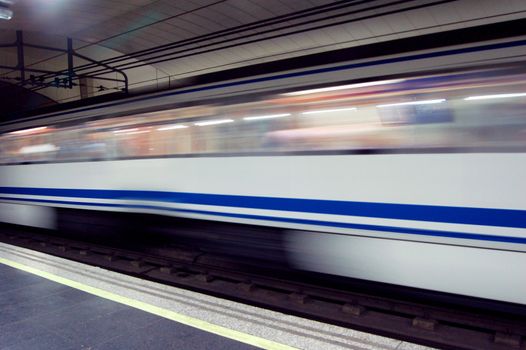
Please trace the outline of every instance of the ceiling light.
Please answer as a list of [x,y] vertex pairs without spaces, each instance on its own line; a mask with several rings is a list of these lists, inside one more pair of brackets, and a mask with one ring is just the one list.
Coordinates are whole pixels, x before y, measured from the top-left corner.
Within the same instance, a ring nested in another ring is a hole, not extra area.
[[15,131],[10,133],[11,134],[17,135],[20,134],[28,134],[33,133],[39,131],[45,130],[48,128],[45,126],[41,127],[38,127],[27,129]]
[[42,144],[27,146],[22,147],[19,152],[23,154],[42,153],[47,152],[51,152],[59,150],[60,148],[52,144],[47,143],[49,144]]
[[434,104],[441,103],[446,101],[446,99],[436,99],[432,100],[415,101],[405,102],[388,104],[378,105],[375,107],[381,108],[397,106],[414,105],[419,105]]
[[194,125],[199,126],[204,126],[221,124],[233,122],[235,121],[231,119],[222,119],[220,120],[211,120],[194,123]]
[[316,110],[303,112],[301,113],[302,115],[319,114],[331,113],[338,112],[349,111],[353,111],[357,109],[356,107],[351,107],[347,108],[334,109],[320,110]]
[[162,131],[178,129],[188,128],[188,126],[180,124],[176,124],[178,125],[174,125],[162,127],[157,129],[158,131]]
[[394,80],[389,80],[369,82],[360,83],[352,84],[337,86],[322,88],[312,89],[294,92],[282,94],[284,96],[294,96],[310,94],[316,93],[333,91],[351,89],[365,87],[392,84],[405,81],[405,79],[392,79]]
[[467,101],[472,100],[492,99],[506,98],[521,97],[526,96],[526,93],[509,93],[505,94],[501,94],[487,95],[475,96],[471,96],[463,99]]
[[277,118],[290,116],[292,114],[286,113],[282,113],[284,114],[265,115],[248,117],[244,117],[243,120],[247,120],[248,121],[253,120],[272,119]]
[[132,135],[137,134],[148,133],[151,131],[149,130],[141,130],[139,131],[133,131],[124,133],[124,135]]
[[8,8],[1,6],[0,7],[0,19],[6,20],[10,20],[13,16],[13,11]]
[[140,129],[136,128],[129,128],[131,129],[126,129],[116,130],[112,132],[116,134],[119,133],[124,133],[137,131]]

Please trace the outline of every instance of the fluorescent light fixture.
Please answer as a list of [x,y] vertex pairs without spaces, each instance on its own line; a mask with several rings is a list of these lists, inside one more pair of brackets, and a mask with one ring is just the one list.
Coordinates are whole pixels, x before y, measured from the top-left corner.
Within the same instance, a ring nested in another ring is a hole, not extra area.
[[39,131],[45,130],[48,128],[45,126],[41,127],[38,127],[27,129],[15,131],[10,133],[11,134],[15,135],[22,134],[28,134]]
[[375,107],[381,108],[397,106],[414,105],[419,105],[434,104],[441,103],[446,101],[446,99],[435,99],[433,100],[429,100],[415,101],[396,103],[388,104],[378,105]]
[[140,131],[134,131],[125,133],[125,135],[130,135],[137,134],[148,133],[151,131],[149,130],[142,130]]
[[319,114],[331,113],[349,111],[353,111],[357,109],[356,107],[350,107],[348,108],[331,109],[321,110],[316,110],[303,112],[300,114],[304,115]]
[[19,152],[22,154],[42,153],[56,151],[60,148],[56,146],[48,143],[49,144],[43,144],[28,146],[22,147]]
[[211,120],[199,122],[194,123],[194,125],[199,126],[204,126],[221,124],[234,122],[234,120],[230,119],[221,119],[219,120]]
[[509,93],[505,94],[499,94],[487,95],[475,96],[471,96],[463,99],[467,101],[472,100],[494,99],[505,98],[522,97],[526,96],[526,93]]
[[252,120],[256,120],[271,119],[285,117],[292,115],[289,113],[284,113],[282,114],[264,115],[258,116],[244,117],[243,120],[251,121]]
[[11,19],[13,15],[13,11],[7,8],[3,7],[0,6],[0,19],[6,20],[10,20]]
[[137,131],[140,129],[136,128],[129,128],[131,129],[126,129],[116,130],[112,132],[116,134],[121,133],[127,133]]
[[178,124],[174,125],[163,127],[157,129],[158,131],[162,131],[178,129],[188,128],[188,126],[181,124]]
[[312,89],[294,92],[282,94],[284,96],[296,96],[316,93],[342,90],[358,88],[365,87],[392,84],[400,82],[405,81],[405,79],[395,79],[391,80],[387,80],[361,83],[352,84],[337,86],[322,88]]

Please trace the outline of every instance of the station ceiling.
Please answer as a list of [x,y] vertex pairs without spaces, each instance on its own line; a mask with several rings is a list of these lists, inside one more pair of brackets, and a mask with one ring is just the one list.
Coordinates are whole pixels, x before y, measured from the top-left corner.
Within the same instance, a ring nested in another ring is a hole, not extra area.
[[[369,0],[355,0],[332,1],[326,0],[189,0],[181,1],[159,0],[16,0],[11,6],[15,16],[10,20],[0,20],[0,44],[15,41],[17,30],[22,31],[25,43],[65,48],[67,36],[72,38],[76,51],[95,60],[115,59],[106,63],[126,71],[130,80],[130,88],[144,86],[204,73],[325,51],[461,28],[522,18],[526,12],[526,0]],[[25,65],[48,70],[66,69],[67,61],[64,54],[28,47],[25,51]],[[58,101],[68,101],[79,97],[78,89],[60,89],[48,87],[38,89],[39,93]],[[16,47],[0,47],[0,64],[6,66],[17,65]],[[10,69],[0,69],[0,81],[19,85],[18,72]],[[86,60],[76,59],[75,65],[86,64]],[[105,82],[110,89],[113,83]]]

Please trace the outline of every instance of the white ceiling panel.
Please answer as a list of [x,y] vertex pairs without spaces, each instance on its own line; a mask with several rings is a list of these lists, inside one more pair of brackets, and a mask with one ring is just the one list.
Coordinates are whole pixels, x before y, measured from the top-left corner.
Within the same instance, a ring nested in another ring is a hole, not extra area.
[[[179,56],[211,49],[218,49],[164,62],[155,62],[144,57],[138,58],[149,64],[149,68],[128,70],[132,85],[161,76],[171,75],[174,79],[191,75],[341,48],[519,18],[526,16],[526,0],[460,0],[396,13],[382,14],[386,12],[418,5],[432,4],[437,0],[415,0],[393,5],[390,0],[352,1],[316,0],[188,0],[182,1],[160,0],[17,0],[12,9],[16,13],[11,21],[0,21],[0,43],[14,40],[16,30],[24,30],[26,42],[64,47],[66,37],[72,37],[82,53],[95,59],[101,59],[191,39],[259,21],[274,20],[274,24],[267,23],[260,28],[246,28],[238,33],[223,35],[196,43],[181,46]],[[30,49],[26,53],[28,63],[43,61],[35,66],[59,69],[65,68],[65,59],[53,58],[57,54]],[[340,6],[340,9],[326,9],[313,16],[278,18],[318,6]],[[3,53],[1,61],[5,65],[16,65],[16,58],[11,49],[0,49]],[[0,70],[0,77],[12,78],[16,73]],[[290,34],[296,29],[311,29],[298,34]],[[346,15],[328,19],[323,18],[352,11]],[[265,34],[261,31],[275,30],[286,26],[291,27]],[[220,49],[227,44],[239,44],[234,47]],[[327,25],[321,29],[312,29],[319,25]],[[278,34],[283,35],[274,39],[269,37]],[[253,38],[259,41],[245,43]]]

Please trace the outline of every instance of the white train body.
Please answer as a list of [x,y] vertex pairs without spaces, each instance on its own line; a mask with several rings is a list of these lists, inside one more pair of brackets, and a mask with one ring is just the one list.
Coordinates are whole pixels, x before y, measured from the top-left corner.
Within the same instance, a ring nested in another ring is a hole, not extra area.
[[[526,153],[517,150],[481,151],[444,151],[438,150],[411,152],[328,152],[319,154],[306,152],[237,154],[200,154],[132,159],[64,162],[38,162],[34,164],[7,164],[0,167],[0,221],[47,227],[54,226],[53,207],[147,213],[279,227],[286,230],[289,258],[299,268],[363,279],[522,304],[526,303]],[[309,77],[308,84],[346,79],[340,72],[314,74]],[[238,88],[234,85],[220,90],[206,90],[187,95],[189,100],[201,98],[203,93],[216,97]],[[506,61],[506,57],[525,49],[521,46],[506,49],[506,56],[498,50],[489,50],[486,55]],[[90,111],[73,112],[68,114],[47,116],[46,123],[77,118]],[[404,62],[379,65],[379,76],[397,66],[396,72],[406,72],[409,66]],[[146,101],[131,102],[126,108],[136,108],[141,104],[166,104],[170,96],[155,97]],[[447,56],[454,65],[467,65],[474,58],[469,54]],[[273,82],[280,87],[306,85],[303,77]],[[429,58],[417,60],[411,69],[430,67]],[[39,126],[38,122],[27,121],[20,124],[23,128]],[[370,71],[353,70],[353,79]],[[270,134],[279,137],[302,137],[295,135]],[[100,111],[123,108],[103,106]],[[267,83],[255,82],[254,89]]]

